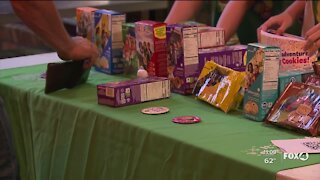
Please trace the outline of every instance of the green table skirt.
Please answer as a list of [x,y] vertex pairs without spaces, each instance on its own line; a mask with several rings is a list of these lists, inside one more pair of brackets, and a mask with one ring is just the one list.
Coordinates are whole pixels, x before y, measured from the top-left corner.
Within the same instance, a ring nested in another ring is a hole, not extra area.
[[[0,95],[4,98],[6,107],[12,123],[15,145],[20,165],[21,179],[53,180],[68,179],[98,179],[131,180],[135,179],[158,180],[186,180],[190,179],[205,180],[211,179],[222,180],[266,180],[275,179],[277,171],[308,165],[320,162],[320,154],[311,154],[308,161],[290,160],[284,160],[283,156],[277,148],[271,144],[270,140],[281,139],[303,138],[304,136],[297,133],[258,122],[254,122],[246,119],[239,112],[233,112],[226,114],[203,102],[196,99],[172,93],[171,98],[118,108],[109,107],[97,104],[96,85],[102,83],[124,79],[126,77],[101,74],[92,70],[88,82],[73,89],[64,89],[48,95],[44,94],[45,81],[39,77],[46,69],[45,65],[34,66],[0,71]],[[202,118],[202,123],[190,125],[183,125],[172,123],[171,118],[182,115],[196,115]],[[144,115],[139,110],[152,106],[166,106],[170,108],[170,112],[162,115]]]

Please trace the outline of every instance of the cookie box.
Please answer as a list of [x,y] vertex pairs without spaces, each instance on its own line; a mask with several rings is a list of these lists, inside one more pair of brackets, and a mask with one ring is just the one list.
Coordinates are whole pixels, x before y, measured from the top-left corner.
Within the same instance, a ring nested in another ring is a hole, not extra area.
[[268,112],[276,100],[278,96],[278,85],[279,61],[281,57],[281,52],[280,48],[272,46],[265,45],[257,43],[252,43],[248,45],[247,52],[247,60],[245,82],[244,86],[245,90],[244,99],[244,114],[247,118],[258,121],[263,121]]
[[113,106],[115,107],[131,105],[153,100],[167,98],[170,96],[170,82],[167,78],[163,77],[148,77],[146,78],[139,78],[137,79],[118,82],[113,82],[102,84],[97,85],[98,104]]

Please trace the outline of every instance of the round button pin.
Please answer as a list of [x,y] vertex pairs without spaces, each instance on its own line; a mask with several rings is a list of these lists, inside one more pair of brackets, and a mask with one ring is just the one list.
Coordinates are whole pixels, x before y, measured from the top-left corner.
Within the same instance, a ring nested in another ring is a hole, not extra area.
[[169,112],[169,108],[165,107],[151,107],[143,109],[140,111],[145,114],[149,114],[153,115],[162,114]]
[[173,117],[172,122],[182,124],[190,124],[197,123],[201,122],[201,118],[197,116],[179,116],[174,118]]

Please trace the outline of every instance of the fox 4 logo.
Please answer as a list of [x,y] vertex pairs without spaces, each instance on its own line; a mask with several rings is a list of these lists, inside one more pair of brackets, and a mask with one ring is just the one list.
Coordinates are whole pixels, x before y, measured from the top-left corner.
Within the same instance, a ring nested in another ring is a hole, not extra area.
[[309,154],[307,153],[283,153],[283,159],[296,160],[298,160],[305,161],[309,159]]

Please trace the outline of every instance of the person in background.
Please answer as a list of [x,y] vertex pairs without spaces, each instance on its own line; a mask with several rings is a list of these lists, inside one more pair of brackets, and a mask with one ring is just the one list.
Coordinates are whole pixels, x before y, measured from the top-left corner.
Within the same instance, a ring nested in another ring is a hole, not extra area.
[[[270,17],[281,12],[293,2],[291,1],[282,1],[260,0],[252,1],[254,0],[244,0],[240,1],[234,0],[235,1],[218,0],[211,3],[216,3],[214,11],[219,20],[214,20],[213,24],[217,27],[225,29],[225,41],[228,42],[233,35],[237,33],[241,44],[247,44],[253,42],[257,42],[256,29],[265,21]],[[175,1],[165,21],[166,23],[171,24],[186,21],[193,17],[200,9],[204,1]],[[298,22],[289,30],[293,34],[299,34],[301,29]]]
[[98,51],[95,45],[86,39],[80,36],[74,37],[70,37],[65,29],[60,17],[56,9],[53,1],[12,1],[11,2],[13,9],[18,17],[32,30],[43,40],[51,46],[55,51],[56,49],[58,55],[61,59],[66,61],[71,60],[75,61],[80,60],[86,59],[85,68],[91,67],[94,63],[98,56]]
[[286,10],[279,14],[270,18],[257,29],[257,34],[260,34],[260,31],[266,31],[269,29],[275,30],[276,34],[280,35],[284,33],[299,17],[304,16],[303,23],[302,31],[302,35],[306,40],[307,42],[305,46],[305,50],[307,50],[312,53],[316,51],[316,50],[320,48],[320,16],[319,12],[320,8],[320,4],[319,1],[299,1],[297,0],[289,6]]
[[[21,20],[43,40],[56,50],[59,57],[63,60],[67,61],[71,60],[75,61],[80,60],[86,60],[84,64],[84,68],[90,68],[98,56],[98,51],[95,45],[90,42],[86,39],[81,37],[70,37],[64,27],[60,17],[54,5],[53,1],[11,1],[13,9],[17,15]],[[14,180],[19,179],[18,165],[13,147],[10,123],[6,114],[4,103],[0,96],[0,179]]]

